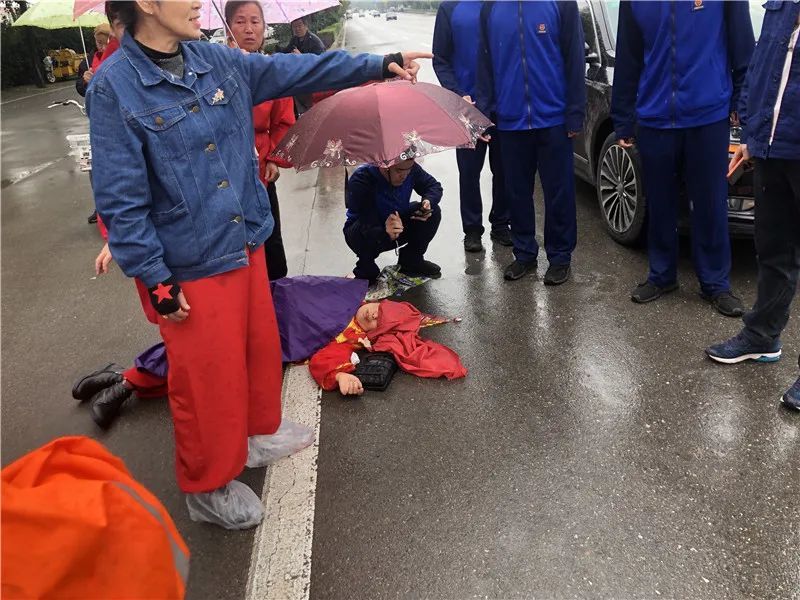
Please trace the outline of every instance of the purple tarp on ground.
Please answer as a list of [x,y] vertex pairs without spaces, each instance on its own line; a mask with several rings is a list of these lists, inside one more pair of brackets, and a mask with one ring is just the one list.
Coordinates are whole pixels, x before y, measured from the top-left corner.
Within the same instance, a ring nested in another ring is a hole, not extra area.
[[[364,299],[368,285],[366,281],[339,277],[309,276],[283,278],[270,284],[280,333],[283,362],[295,362],[305,360],[333,339],[346,328]],[[135,367],[160,377],[166,377],[168,368],[165,348],[162,342],[146,350],[135,359]]]

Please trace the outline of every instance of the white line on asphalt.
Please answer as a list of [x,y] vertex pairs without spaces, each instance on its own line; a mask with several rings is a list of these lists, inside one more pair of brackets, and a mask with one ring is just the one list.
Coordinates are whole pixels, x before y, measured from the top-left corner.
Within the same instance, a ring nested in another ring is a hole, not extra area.
[[43,163],[32,168],[21,171],[12,177],[2,181],[2,187],[8,187],[26,179],[44,170],[50,166],[58,162],[64,158],[64,157],[44,163]]
[[0,105],[4,105],[20,101],[39,96],[63,91],[63,90],[72,86],[63,85],[53,89],[42,91],[22,97],[4,101],[0,103]]
[[320,406],[318,388],[305,365],[292,365],[286,371],[283,394],[283,418],[314,427],[316,440],[313,446],[277,463],[268,469],[262,497],[265,507],[265,519],[256,531],[248,578],[246,600],[307,600],[310,592],[311,565],[320,424]]

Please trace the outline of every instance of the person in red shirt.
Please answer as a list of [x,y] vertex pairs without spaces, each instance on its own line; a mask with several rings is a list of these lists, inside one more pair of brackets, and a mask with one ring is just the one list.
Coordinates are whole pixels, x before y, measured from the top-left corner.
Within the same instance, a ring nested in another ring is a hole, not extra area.
[[[253,118],[255,130],[255,143],[259,161],[259,176],[266,187],[275,224],[272,234],[264,245],[269,279],[273,280],[285,277],[288,271],[281,233],[279,206],[275,183],[280,175],[279,168],[290,168],[290,164],[270,155],[295,121],[293,98],[283,98],[262,103],[253,108]],[[263,45],[266,26],[261,2],[253,0],[231,0],[225,3],[225,18],[229,31],[229,43],[251,53],[261,52]]]

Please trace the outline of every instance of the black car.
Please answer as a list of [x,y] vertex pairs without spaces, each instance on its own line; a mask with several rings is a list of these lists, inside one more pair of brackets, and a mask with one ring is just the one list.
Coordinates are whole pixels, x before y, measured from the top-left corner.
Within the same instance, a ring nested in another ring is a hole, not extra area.
[[[599,205],[610,236],[620,244],[633,245],[639,242],[644,234],[647,215],[647,204],[642,185],[642,171],[637,148],[626,150],[616,144],[610,112],[615,55],[614,51],[618,16],[619,1],[578,0],[586,44],[586,75],[587,103],[584,130],[574,141],[576,175],[596,187]],[[754,207],[752,171],[746,171],[736,184],[729,186],[728,209],[731,236],[752,236],[754,224]],[[739,129],[732,126],[729,153],[732,154],[739,142]],[[688,201],[683,199],[682,228],[688,225]],[[754,24],[758,30],[760,25],[754,12]]]

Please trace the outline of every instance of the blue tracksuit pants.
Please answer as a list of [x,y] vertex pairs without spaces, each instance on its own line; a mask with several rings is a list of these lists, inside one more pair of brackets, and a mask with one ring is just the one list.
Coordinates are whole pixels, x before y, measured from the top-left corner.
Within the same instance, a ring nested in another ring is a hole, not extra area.
[[674,129],[655,129],[639,126],[637,144],[642,161],[644,184],[648,207],[648,250],[650,267],[648,281],[663,288],[677,280],[679,202],[681,181],[685,184],[690,206],[692,255],[695,269],[703,293],[711,296],[730,290],[729,277],[731,261],[727,206],[727,171],[730,122],[726,119],[712,124],[692,128]]
[[483,168],[488,147],[490,168],[492,173],[492,201],[489,219],[492,231],[503,231],[508,229],[509,218],[499,146],[495,140],[489,143],[477,141],[475,149],[456,149],[456,155],[459,174],[460,206],[463,231],[467,233],[471,232],[484,233],[482,200],[480,186],[481,172]]
[[534,199],[535,176],[538,170],[544,194],[545,210],[544,245],[550,265],[569,264],[577,239],[573,146],[564,125],[554,127],[521,131],[498,131],[493,135],[499,141],[511,221],[511,233],[516,260],[528,263],[536,261],[539,248],[536,238]]

